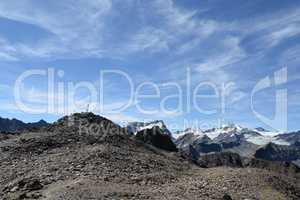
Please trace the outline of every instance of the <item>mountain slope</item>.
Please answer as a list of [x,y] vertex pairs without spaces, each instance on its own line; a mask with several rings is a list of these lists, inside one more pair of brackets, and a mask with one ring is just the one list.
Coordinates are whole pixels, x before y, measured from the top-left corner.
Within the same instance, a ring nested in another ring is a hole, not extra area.
[[5,132],[15,132],[19,130],[31,128],[40,128],[48,125],[48,123],[43,120],[37,121],[39,122],[31,123],[25,123],[19,120],[15,119],[9,119],[1,118],[0,116],[0,131]]
[[296,132],[295,132],[283,134],[278,135],[277,138],[281,139],[282,140],[286,141],[292,145],[293,145],[297,144],[296,145],[300,143],[300,131]]
[[274,161],[289,161],[289,162],[298,160],[299,158],[300,160],[300,149],[299,147],[291,146],[286,146],[278,145],[271,143],[261,148],[256,151],[254,156],[257,158]]
[[299,181],[297,177],[282,175],[276,172],[257,168],[235,168],[221,167],[208,169],[200,168],[174,153],[161,150],[129,136],[126,130],[107,119],[90,113],[82,113],[66,117],[47,127],[34,132],[29,132],[0,141],[0,199],[8,200],[15,199],[45,199],[49,200],[66,199],[74,200],[85,199],[159,199],[163,198],[168,199],[219,199],[230,196],[234,199],[299,199],[300,195]]

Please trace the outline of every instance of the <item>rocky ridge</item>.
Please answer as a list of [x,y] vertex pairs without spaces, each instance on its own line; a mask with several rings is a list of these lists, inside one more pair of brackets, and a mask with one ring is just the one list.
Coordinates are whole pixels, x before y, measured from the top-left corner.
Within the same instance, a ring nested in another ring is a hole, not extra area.
[[48,125],[48,123],[46,121],[42,120],[39,121],[34,123],[25,123],[21,121],[16,119],[12,119],[2,118],[0,116],[0,132],[7,133],[15,133],[19,131],[21,131],[25,129],[37,129]]

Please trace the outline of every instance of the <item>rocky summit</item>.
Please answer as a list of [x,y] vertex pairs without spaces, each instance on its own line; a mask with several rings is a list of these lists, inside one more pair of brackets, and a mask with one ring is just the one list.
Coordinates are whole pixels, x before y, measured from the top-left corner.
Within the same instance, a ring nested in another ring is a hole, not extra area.
[[254,158],[244,158],[238,154],[225,152],[209,153],[202,155],[191,145],[188,151],[178,151],[171,137],[158,127],[152,127],[134,135],[128,133],[127,128],[123,128],[108,119],[89,113],[80,113],[65,117],[52,124],[33,131],[28,131],[18,135],[9,135],[1,136],[0,145],[0,199],[6,200],[21,199],[69,200],[90,199],[176,199],[201,199],[205,200],[216,199],[271,200],[275,199],[290,200],[300,199],[299,168],[293,164],[276,161],[266,161]]

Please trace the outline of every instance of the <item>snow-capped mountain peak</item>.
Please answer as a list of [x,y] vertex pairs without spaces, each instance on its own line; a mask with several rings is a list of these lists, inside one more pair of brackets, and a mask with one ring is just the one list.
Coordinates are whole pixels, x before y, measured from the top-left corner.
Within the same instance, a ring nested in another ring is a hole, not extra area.
[[127,129],[134,134],[135,134],[140,131],[148,129],[151,129],[155,127],[159,127],[163,132],[164,133],[171,136],[171,132],[168,130],[166,126],[162,120],[155,120],[157,121],[145,122],[132,122],[127,125]]
[[223,125],[219,128],[215,128],[204,131],[204,132],[209,138],[213,140],[221,135],[228,134],[233,136],[242,133],[243,130],[246,130],[243,127],[235,124],[231,124],[227,125]]
[[179,131],[173,134],[172,133],[173,138],[178,139],[185,135],[191,134],[192,135],[196,137],[203,137],[205,134],[200,130],[189,128],[188,128],[183,131]]
[[257,128],[252,130],[252,133],[257,133],[255,134],[245,134],[245,137],[247,141],[261,146],[266,145],[270,143],[273,143],[279,145],[290,145],[290,143],[279,138],[278,136],[282,134],[281,132],[268,131],[268,130],[261,128]]
[[141,130],[146,129],[152,129],[154,127],[158,127],[162,129],[164,129],[166,127],[163,121],[159,120],[160,121],[156,121],[145,123],[145,126],[143,127],[139,127],[143,129]]
[[225,124],[220,127],[222,128],[218,128],[221,130],[226,131],[235,131],[233,130],[238,131],[240,131],[244,129],[242,126],[236,124],[230,123],[232,124]]

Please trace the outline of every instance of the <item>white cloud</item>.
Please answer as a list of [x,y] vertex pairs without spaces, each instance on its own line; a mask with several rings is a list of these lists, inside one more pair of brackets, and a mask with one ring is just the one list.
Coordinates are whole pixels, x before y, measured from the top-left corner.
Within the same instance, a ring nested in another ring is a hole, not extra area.
[[197,15],[206,10],[205,9],[201,10],[197,9],[198,10],[187,10],[180,8],[176,6],[173,0],[156,0],[154,2],[155,8],[162,17],[166,19],[166,24],[173,34],[193,34],[199,37],[205,37],[215,32],[219,28],[219,24],[213,20],[201,20],[197,19]]
[[[300,9],[296,7],[297,8],[283,9],[276,12],[273,12],[270,14],[259,16],[255,18],[250,19],[250,21],[246,22],[244,28],[248,27],[248,29],[246,29],[246,32],[250,31],[251,32],[257,32],[269,30],[271,32],[275,31],[273,30],[278,30],[284,27],[294,24],[298,23],[300,20]],[[252,24],[252,26],[248,25]]]
[[34,45],[24,44],[11,44],[10,48],[6,51],[9,55],[18,53],[24,56],[41,57],[46,57],[63,54],[71,54],[77,51],[85,52],[90,52],[94,54],[98,52],[102,42],[103,18],[108,15],[111,9],[111,1],[107,0],[85,1],[81,0],[73,2],[69,0],[57,2],[58,1],[50,1],[46,3],[32,0],[26,0],[21,2],[16,0],[10,1],[2,1],[0,4],[0,16],[6,18],[17,21],[34,25],[39,27],[53,34],[50,38],[46,38]]
[[253,18],[249,20],[240,21],[235,23],[236,29],[239,30],[244,37],[251,35],[255,37],[254,41],[254,45],[258,46],[264,50],[268,50],[278,45],[285,40],[300,34],[299,28],[300,20],[300,8],[291,8],[289,9],[283,9],[279,11],[270,13],[272,14],[263,15]]
[[10,45],[4,38],[0,38],[0,60],[3,61],[15,61],[18,59],[15,56],[16,52],[17,52],[16,48]]
[[264,44],[268,47],[273,47],[280,44],[283,41],[287,39],[295,36],[300,34],[299,25],[300,24],[293,24],[285,26],[284,26],[279,29],[276,29],[268,33],[263,37],[261,38],[264,40]]
[[[158,28],[164,31],[169,37],[165,38],[172,47],[172,53],[179,55],[183,54],[196,48],[209,37],[218,31],[222,31],[230,29],[231,25],[229,24],[210,19],[203,19],[197,16],[208,9],[188,10],[177,6],[173,0],[155,0],[153,4],[154,4],[154,12],[161,18],[161,22],[159,22],[163,25]],[[189,37],[188,41],[184,40]]]
[[58,3],[51,1],[47,3],[34,1],[35,0],[26,0],[21,2],[17,0],[13,0],[0,2],[0,16],[11,19],[39,26],[58,36],[63,41],[72,41],[80,36],[86,37],[87,41],[89,36],[96,33],[101,27],[101,17],[108,13],[111,8],[111,0],[84,1],[84,0],[73,1],[69,0],[62,1]]
[[[149,2],[148,10],[143,12],[138,12],[139,8],[145,5],[133,3],[136,1],[126,0],[122,1],[100,0],[86,1],[82,0],[74,1],[69,0],[59,1],[50,1],[46,3],[39,2],[32,0],[25,0],[21,2],[16,0],[2,1],[0,4],[0,17],[2,17],[37,26],[52,34],[33,44],[21,43],[10,43],[4,40],[7,44],[2,46],[8,47],[1,51],[0,58],[10,60],[27,57],[32,58],[41,58],[96,57],[115,57],[117,58],[139,52],[148,53],[153,53],[170,50],[182,53],[194,48],[205,39],[217,31],[229,27],[214,20],[202,19],[197,18],[197,14],[201,13],[201,10],[194,11],[183,9],[178,6],[171,0],[157,0]],[[116,20],[121,21],[128,24],[128,30],[121,32],[124,27],[118,27]],[[125,5],[130,7],[130,5],[134,8],[132,13],[128,14],[125,9],[120,9],[120,5]],[[184,37],[188,37],[195,42],[186,46],[182,47]],[[150,26],[147,21],[155,20],[159,22]],[[131,19],[136,25],[131,26]],[[122,40],[120,40],[120,34],[122,34]]]
[[[0,16],[6,18],[37,26],[52,34],[33,45],[24,43],[9,43],[4,39],[0,40],[1,47],[0,60],[14,60],[25,57],[60,58],[77,57],[120,57],[139,52],[148,53],[153,53],[170,50],[177,55],[184,54],[198,47],[211,36],[217,33],[223,33],[227,37],[232,31],[242,39],[253,34],[258,34],[256,43],[266,47],[275,46],[284,40],[299,34],[298,28],[300,19],[299,9],[284,10],[274,14],[262,16],[249,20],[235,21],[231,23],[212,19],[199,17],[206,9],[186,9],[177,5],[174,0],[156,0],[145,3],[138,3],[132,0],[116,1],[108,0],[74,1],[70,0],[41,2],[32,0],[12,0],[0,2]],[[210,61],[209,65],[216,65],[231,64],[232,60],[239,59],[225,55],[216,59],[219,61]],[[119,20],[128,19],[127,23],[130,30],[126,35],[119,31],[124,28],[114,24],[117,16]],[[131,7],[133,11],[130,15],[120,8],[120,5]],[[123,39],[116,42],[115,38],[120,36],[122,34]],[[150,20],[158,21],[156,23],[149,25]],[[110,27],[114,27],[119,30],[111,30]],[[131,26],[131,19],[136,24]],[[216,39],[217,45],[220,41]],[[144,10],[140,10],[144,6]]]
[[240,47],[240,39],[236,37],[230,37],[228,38],[227,38],[222,42],[223,44],[218,54],[214,55],[206,60],[203,60],[203,62],[196,64],[197,70],[202,71],[214,71],[226,66],[229,65],[236,63],[240,61],[247,56],[246,55],[245,51]]
[[[261,53],[265,53],[273,47],[290,38],[295,36],[300,35],[300,29],[298,28],[300,23],[300,9],[298,8],[284,10],[267,15],[262,15],[258,17],[245,20],[239,20],[226,23],[212,20],[202,20],[195,17],[197,13],[192,11],[186,13],[179,9],[177,9],[172,1],[166,1],[165,8],[167,4],[169,9],[165,9],[165,13],[170,19],[170,23],[179,31],[181,30],[187,33],[200,36],[201,37],[192,37],[189,41],[182,43],[178,49],[178,54],[186,53],[190,50],[196,48],[210,36],[216,33],[222,33],[223,37],[218,37],[209,42],[216,50],[217,54],[212,54],[208,55],[208,58],[203,58],[200,62],[192,65],[198,65],[198,69],[201,71],[212,71],[230,65],[237,65],[239,62],[248,57],[248,53],[242,46],[241,42],[249,36],[254,36],[254,38],[251,42],[257,47],[261,47],[262,51],[257,52],[257,55]],[[294,49],[290,54],[296,55],[298,50]],[[191,65],[190,60],[188,65]],[[177,17],[179,20],[175,20]]]
[[164,31],[150,27],[145,27],[133,36],[129,41],[123,49],[126,49],[126,53],[131,52],[142,52],[146,50],[148,50],[151,52],[156,52],[165,51],[169,50],[168,41],[168,37],[169,37]]

